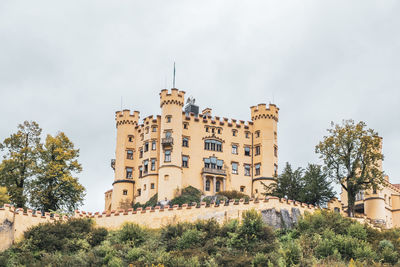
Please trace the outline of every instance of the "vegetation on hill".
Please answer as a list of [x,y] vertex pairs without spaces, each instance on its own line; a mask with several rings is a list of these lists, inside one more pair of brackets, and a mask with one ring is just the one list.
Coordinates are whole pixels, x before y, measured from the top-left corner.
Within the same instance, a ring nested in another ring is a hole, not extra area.
[[12,134],[2,142],[0,144],[0,148],[4,153],[3,160],[0,164],[0,186],[6,187],[11,203],[17,207],[26,208],[26,207],[38,209],[42,211],[54,211],[58,210],[62,211],[71,212],[79,207],[82,203],[85,193],[85,189],[74,175],[81,172],[82,168],[78,161],[79,151],[64,133],[60,132],[54,136],[48,134],[43,144],[41,140],[41,136],[42,130],[36,122],[30,122],[26,121],[19,125],[17,132]]
[[398,263],[400,250],[400,229],[379,231],[344,217],[337,213],[323,211],[305,215],[294,229],[276,231],[264,224],[260,216],[255,210],[244,212],[242,222],[233,219],[220,226],[215,220],[169,225],[157,230],[150,230],[131,223],[126,223],[120,230],[112,231],[95,227],[90,219],[74,219],[67,222],[59,222],[35,226],[25,233],[25,239],[6,251],[0,254],[0,266],[129,266],[182,266],[312,266],[318,264],[325,266],[347,266],[350,262],[355,266],[383,266],[383,264],[394,265]]

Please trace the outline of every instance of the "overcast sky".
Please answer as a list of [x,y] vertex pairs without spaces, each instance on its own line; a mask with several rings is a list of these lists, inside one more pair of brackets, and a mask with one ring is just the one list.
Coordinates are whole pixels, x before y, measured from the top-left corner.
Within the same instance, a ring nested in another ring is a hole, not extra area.
[[326,133],[331,121],[339,122],[343,119],[363,120],[383,137],[384,169],[393,183],[400,183],[400,74],[400,2],[395,0],[375,1],[267,1],[214,1],[116,1],[30,1],[0,0],[0,140],[7,138],[24,119],[37,121],[45,133],[55,134],[59,131],[64,131],[80,150],[80,158],[84,171],[79,175],[80,181],[88,190],[83,211],[102,211],[104,207],[104,192],[112,187],[113,174],[109,160],[115,157],[115,111],[119,109],[123,97],[123,107],[141,111],[141,117],[159,114],[159,90],[172,87],[173,60],[177,65],[176,87],[195,97],[200,108],[210,107],[217,116],[246,120],[250,120],[250,105],[273,102],[280,108],[279,133],[278,132],[280,170],[287,161],[298,167],[305,167],[308,162],[321,163],[313,149]]

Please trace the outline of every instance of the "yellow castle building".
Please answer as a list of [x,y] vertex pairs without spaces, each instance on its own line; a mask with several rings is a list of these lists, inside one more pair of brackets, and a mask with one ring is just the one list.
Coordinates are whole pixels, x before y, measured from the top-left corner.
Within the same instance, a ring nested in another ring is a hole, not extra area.
[[110,161],[115,173],[113,188],[105,193],[105,210],[125,209],[138,202],[143,204],[158,193],[158,201],[166,202],[179,195],[183,188],[192,186],[200,190],[204,196],[212,196],[221,191],[237,190],[253,197],[261,196],[264,189],[262,182],[267,185],[274,182],[274,178],[277,174],[278,164],[277,128],[279,108],[273,104],[261,104],[251,107],[251,120],[246,122],[241,120],[223,118],[212,115],[212,110],[207,108],[200,112],[193,99],[188,99],[185,106],[185,92],[174,88],[169,92],[166,88],[160,92],[160,101],[161,115],[147,117],[140,121],[138,111],[125,110],[116,112],[115,118],[117,131],[115,160]]

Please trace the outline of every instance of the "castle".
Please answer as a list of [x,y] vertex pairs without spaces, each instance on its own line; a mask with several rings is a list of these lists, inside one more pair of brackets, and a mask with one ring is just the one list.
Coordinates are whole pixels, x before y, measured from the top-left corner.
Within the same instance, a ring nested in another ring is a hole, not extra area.
[[116,112],[115,118],[117,131],[115,159],[111,160],[111,165],[115,172],[113,188],[105,193],[105,210],[110,211],[122,208],[127,209],[134,203],[144,203],[157,193],[158,200],[165,203],[180,194],[181,190],[188,186],[192,186],[200,190],[204,196],[212,196],[221,191],[237,190],[252,197],[260,197],[264,189],[263,183],[267,185],[274,182],[274,178],[277,174],[278,162],[277,129],[279,107],[273,104],[261,104],[251,107],[251,121],[245,121],[212,116],[212,110],[208,107],[200,113],[198,108],[190,98],[185,107],[185,92],[174,88],[169,92],[166,88],[160,92],[160,101],[161,115],[145,117],[139,124],[139,111],[124,110]]

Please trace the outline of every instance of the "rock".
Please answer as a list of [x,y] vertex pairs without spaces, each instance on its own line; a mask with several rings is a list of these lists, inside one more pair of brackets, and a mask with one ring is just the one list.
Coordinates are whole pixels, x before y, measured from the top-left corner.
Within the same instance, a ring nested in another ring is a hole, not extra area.
[[273,208],[271,209],[263,210],[261,211],[263,222],[270,226],[271,226],[276,229],[280,229],[282,227],[282,223],[280,213],[279,213]]

